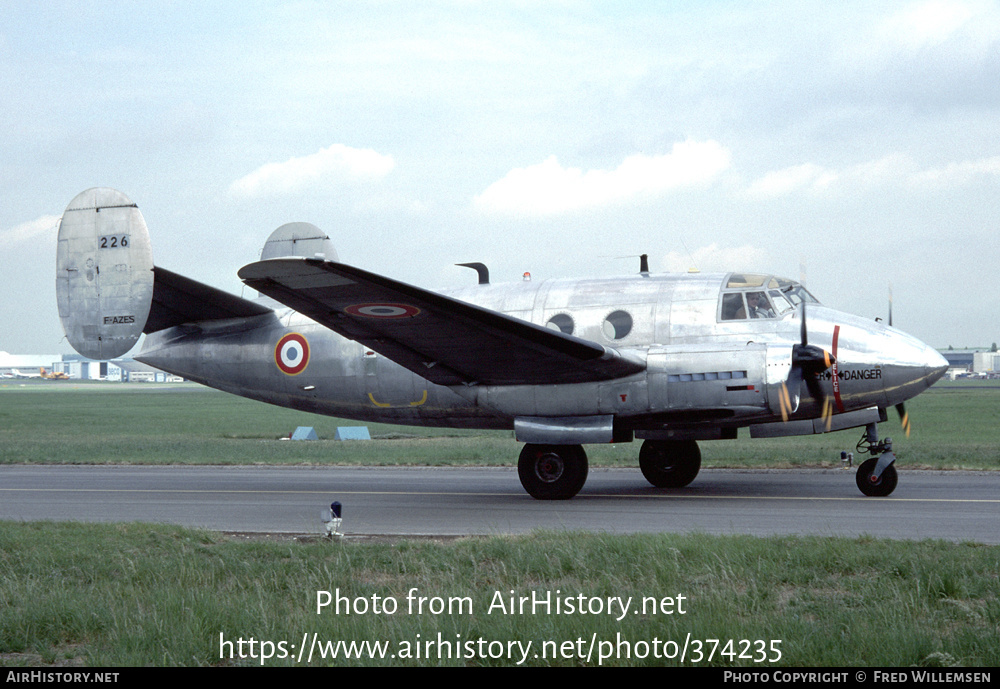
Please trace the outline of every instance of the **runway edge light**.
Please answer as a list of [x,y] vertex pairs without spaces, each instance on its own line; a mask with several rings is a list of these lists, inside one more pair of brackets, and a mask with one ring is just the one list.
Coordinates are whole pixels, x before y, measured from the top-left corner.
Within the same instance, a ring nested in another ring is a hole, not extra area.
[[325,526],[325,534],[327,538],[335,538],[339,539],[343,538],[343,533],[338,532],[342,522],[342,507],[340,501],[333,501],[329,508],[324,509],[321,514],[321,519]]

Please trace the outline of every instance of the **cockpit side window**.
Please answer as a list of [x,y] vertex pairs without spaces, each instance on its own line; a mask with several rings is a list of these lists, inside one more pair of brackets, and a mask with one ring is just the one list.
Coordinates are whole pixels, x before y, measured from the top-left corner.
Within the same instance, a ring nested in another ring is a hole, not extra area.
[[769,284],[769,288],[777,288],[780,292],[794,307],[804,302],[819,304],[818,300],[806,290],[802,284],[787,279],[779,278],[772,278]]
[[745,318],[746,311],[742,293],[733,293],[723,294],[722,299],[722,304],[721,319],[725,321],[728,320],[736,320]]
[[806,302],[811,303],[820,303],[805,288],[800,285],[796,284],[781,291],[796,305]]
[[802,302],[819,303],[801,284],[786,279],[763,275],[732,273],[724,284],[720,306],[720,320],[724,321],[767,318],[778,318],[792,311]]
[[747,308],[745,317],[756,319],[763,318],[775,318],[776,314],[772,308],[766,295],[763,291],[752,291],[746,293]]
[[775,308],[775,312],[778,314],[782,314],[793,309],[794,308],[790,301],[778,290],[772,290],[769,291],[769,295]]

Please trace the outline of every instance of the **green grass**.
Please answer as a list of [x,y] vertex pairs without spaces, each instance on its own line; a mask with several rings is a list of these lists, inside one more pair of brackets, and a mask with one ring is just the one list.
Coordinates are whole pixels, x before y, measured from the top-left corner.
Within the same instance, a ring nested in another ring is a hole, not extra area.
[[[219,658],[219,636],[299,644],[306,631],[331,640],[392,642],[394,651],[418,638],[534,642],[587,640],[644,642],[722,639],[711,665],[770,666],[724,655],[726,639],[780,640],[781,666],[996,666],[1000,658],[999,547],[970,544],[893,542],[872,539],[712,537],[704,535],[605,535],[536,533],[528,536],[463,539],[451,542],[346,543],[241,542],[220,535],[167,526],[0,523],[0,665],[84,663],[92,666],[257,664],[253,659]],[[520,448],[510,433],[413,428],[370,424],[372,442],[292,442],[276,440],[300,425],[315,426],[321,438],[332,438],[337,426],[359,424],[283,409],[196,387],[41,384],[0,386],[0,463],[415,464],[514,464]],[[916,428],[908,440],[890,421],[880,431],[894,436],[901,466],[1000,469],[1000,388],[939,385],[907,404]],[[686,596],[688,615],[628,615],[620,622],[605,615],[486,615],[493,594],[512,591],[519,595],[560,591],[562,595],[655,597]],[[837,466],[841,449],[853,449],[860,429],[820,436],[701,443],[706,466]],[[427,596],[471,598],[474,614],[432,615],[316,615],[316,590],[339,590],[352,599],[393,598],[402,604],[412,587]],[[514,665],[505,652],[501,657],[316,661],[344,665]],[[638,443],[586,447],[595,465],[635,465]],[[611,665],[671,665],[678,661],[652,657],[608,659]],[[584,665],[578,656],[528,660],[531,665]],[[273,657],[267,664],[294,664]]]
[[[536,652],[543,641],[617,641],[643,642],[721,639],[714,658],[696,663],[723,666],[996,666],[1000,661],[999,547],[938,542],[902,543],[870,539],[714,537],[698,535],[601,535],[541,533],[516,537],[469,538],[446,543],[406,541],[394,545],[320,542],[244,543],[210,533],[162,525],[0,524],[0,664],[39,664],[75,661],[94,666],[259,664],[259,660],[219,657],[219,638],[298,643],[306,632],[329,640],[390,641],[394,652],[416,639],[532,641]],[[628,614],[620,621],[606,614],[487,614],[495,595],[508,598],[511,590],[518,596],[559,591],[560,596],[656,598],[684,596],[684,614]],[[350,600],[396,600],[396,614],[316,614],[317,591],[338,591]],[[323,665],[514,665],[505,652],[499,657],[313,661]],[[727,639],[780,640],[781,662],[756,662],[722,654]],[[421,596],[469,600],[470,608],[451,614],[407,614],[406,593],[415,587]],[[602,661],[610,665],[678,665],[677,659],[621,657]],[[530,658],[529,665],[587,665],[574,657]],[[272,658],[267,665],[296,664],[288,659]]]
[[[22,387],[16,384],[0,387],[0,463],[273,464],[446,465],[515,465],[520,448],[511,432],[438,429],[368,424],[373,442],[333,442],[337,426],[363,424],[276,407],[196,386],[142,385],[122,386],[113,384],[73,386],[67,383],[46,382]],[[900,467],[1000,470],[1000,387],[940,384],[907,403],[915,430],[907,439],[890,409],[890,422],[880,425],[881,434],[893,436]],[[774,439],[741,439],[701,443],[705,467],[838,467],[840,450],[853,450],[861,434],[861,428],[831,434]],[[610,445],[589,445],[586,449],[593,466],[636,465],[639,442]],[[314,426],[322,440],[315,442],[290,442],[278,440],[299,426]]]

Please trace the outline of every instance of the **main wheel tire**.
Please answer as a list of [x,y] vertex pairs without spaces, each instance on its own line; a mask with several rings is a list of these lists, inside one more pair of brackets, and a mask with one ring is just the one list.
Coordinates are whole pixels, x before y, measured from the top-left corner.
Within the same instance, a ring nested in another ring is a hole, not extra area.
[[872,478],[878,459],[873,457],[867,460],[860,465],[856,474],[856,482],[858,487],[863,494],[870,497],[884,497],[890,495],[897,486],[898,476],[895,466],[891,464],[885,468],[878,479]]
[[518,466],[518,474],[523,487],[532,497],[542,500],[572,499],[582,488],[588,475],[588,464],[586,455],[581,445],[548,445],[526,444],[521,453]]
[[640,468],[645,478],[654,486],[664,488],[677,488],[686,486],[692,482],[699,472],[701,464],[701,452],[695,440],[664,441],[656,440],[647,440],[642,443],[639,456]]

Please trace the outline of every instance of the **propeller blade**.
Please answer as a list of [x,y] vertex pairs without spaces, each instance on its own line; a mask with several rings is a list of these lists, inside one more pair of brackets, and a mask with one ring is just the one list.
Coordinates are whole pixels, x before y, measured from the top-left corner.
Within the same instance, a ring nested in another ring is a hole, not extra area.
[[828,398],[824,398],[823,405],[822,417],[824,420],[826,431],[829,432],[832,426],[833,404]]
[[806,312],[806,304],[804,300],[801,305],[801,322],[800,326],[801,336],[801,344],[804,346],[808,344],[807,339]]
[[789,376],[786,382],[782,384],[779,396],[779,401],[783,422],[787,422],[790,415],[797,411],[800,400],[800,394],[802,379],[802,374],[801,369],[793,365],[790,371]]
[[895,405],[895,407],[900,417],[901,425],[905,432],[907,437],[910,437],[911,426],[907,412],[903,403]]
[[893,316],[892,312],[893,306],[892,285],[890,281],[888,288],[889,303],[888,314],[888,325],[891,327],[893,324]]
[[828,352],[817,346],[808,344],[806,317],[806,305],[804,301],[801,306],[801,323],[800,327],[801,343],[792,347],[792,364],[788,379],[782,386],[779,397],[783,421],[787,422],[789,416],[798,409],[801,386],[804,381],[809,393],[822,408],[822,415],[828,431],[830,429],[833,410],[833,405],[824,393],[817,376],[831,368],[836,359]]

